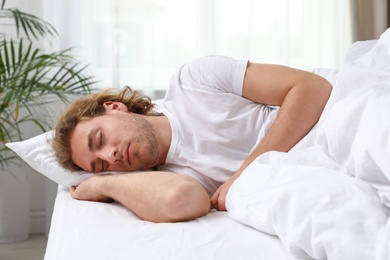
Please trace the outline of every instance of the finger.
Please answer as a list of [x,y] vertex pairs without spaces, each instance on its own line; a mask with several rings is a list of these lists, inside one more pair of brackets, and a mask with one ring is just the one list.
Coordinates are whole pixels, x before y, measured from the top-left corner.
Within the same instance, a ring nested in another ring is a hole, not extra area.
[[221,198],[221,195],[218,201],[218,207],[219,209],[217,210],[222,211],[226,211],[225,202],[225,200]]
[[218,210],[219,210],[218,203],[219,193],[219,189],[218,189],[211,198],[211,203],[212,207]]
[[226,193],[225,189],[221,189],[223,190],[220,190],[218,198],[218,207],[220,211],[226,211],[225,202],[226,197]]
[[72,198],[75,198],[75,192],[77,187],[75,186],[71,186],[69,189],[70,193]]
[[212,199],[210,199],[213,204],[217,202],[218,199],[219,189],[217,189],[211,198]]

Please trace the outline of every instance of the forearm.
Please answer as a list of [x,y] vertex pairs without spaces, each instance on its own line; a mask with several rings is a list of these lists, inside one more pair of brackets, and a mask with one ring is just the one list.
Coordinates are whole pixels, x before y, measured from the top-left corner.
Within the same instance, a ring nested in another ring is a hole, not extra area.
[[241,168],[243,171],[255,158],[264,153],[270,151],[278,151],[287,152],[303,138],[313,127],[318,121],[329,97],[331,92],[331,85],[326,80],[313,75],[314,80],[300,82],[289,91],[285,97],[281,105],[277,116],[274,122],[266,134],[257,147],[244,162]]
[[312,128],[318,121],[332,90],[331,84],[325,79],[317,75],[303,71],[286,67],[285,66],[261,64],[249,63],[245,75],[242,96],[259,104],[268,105],[280,106],[280,109],[274,122],[264,137],[258,145],[246,159],[236,173],[217,190],[211,199],[213,207],[219,210],[225,210],[225,199],[229,189],[235,180],[239,177],[246,167],[250,164],[260,155],[269,151],[278,151],[287,152],[303,138]]
[[[119,202],[131,210],[142,219],[154,222],[170,222],[190,220],[207,214],[210,208],[210,200],[208,195],[204,188],[196,181],[188,176],[165,172],[141,172],[137,173],[123,174],[101,176],[94,179],[91,186],[95,193],[102,197],[111,198]],[[88,198],[79,198],[83,200]]]

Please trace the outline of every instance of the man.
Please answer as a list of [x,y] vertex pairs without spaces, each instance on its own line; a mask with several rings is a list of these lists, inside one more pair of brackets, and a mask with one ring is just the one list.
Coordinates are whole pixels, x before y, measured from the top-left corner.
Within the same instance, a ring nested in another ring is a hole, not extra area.
[[[263,153],[274,150],[287,152],[304,137],[317,122],[330,95],[331,85],[327,80],[315,74],[278,65],[260,64],[218,56],[208,56],[183,65],[173,76],[159,114],[153,112],[153,107],[147,99],[135,93],[126,99],[126,90],[119,93],[106,92],[82,99],[74,103],[61,117],[56,126],[56,136],[53,143],[59,162],[67,168],[80,168],[90,172],[111,171],[144,171],[115,175],[95,176],[70,189],[73,199],[104,201],[115,200],[120,202],[145,220],[158,222],[190,220],[207,214],[211,206],[219,210],[225,210],[225,198],[231,185],[254,159]],[[150,171],[157,166],[160,171]]]

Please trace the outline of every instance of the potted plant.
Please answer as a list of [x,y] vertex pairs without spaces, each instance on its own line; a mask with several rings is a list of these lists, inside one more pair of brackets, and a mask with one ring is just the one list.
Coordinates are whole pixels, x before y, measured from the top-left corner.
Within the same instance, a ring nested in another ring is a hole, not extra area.
[[[55,102],[68,102],[72,96],[85,94],[91,92],[91,85],[96,82],[85,73],[87,67],[80,64],[71,53],[71,49],[62,50],[53,52],[47,52],[41,47],[46,45],[58,37],[57,31],[51,24],[36,16],[19,10],[15,8],[5,8],[6,0],[2,0],[0,12],[0,152],[0,242],[10,242],[28,238],[29,224],[23,234],[15,234],[15,239],[13,232],[20,233],[17,229],[20,224],[3,223],[27,215],[29,220],[29,185],[25,184],[29,178],[9,167],[15,164],[19,164],[19,159],[5,147],[4,143],[21,140],[26,134],[26,127],[36,126],[41,131],[45,131],[51,128],[53,122],[50,116],[48,105]],[[27,213],[18,211],[16,199],[27,201],[28,209]]]

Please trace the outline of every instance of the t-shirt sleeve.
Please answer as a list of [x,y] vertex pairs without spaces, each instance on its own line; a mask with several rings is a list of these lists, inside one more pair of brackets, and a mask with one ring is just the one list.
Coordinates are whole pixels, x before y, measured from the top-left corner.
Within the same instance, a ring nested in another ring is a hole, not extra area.
[[183,86],[187,88],[196,88],[200,90],[202,89],[213,92],[223,92],[230,93],[242,96],[242,91],[244,79],[248,61],[246,60],[238,60],[224,56],[207,56],[193,60],[186,64],[181,68],[180,75],[180,80]]

